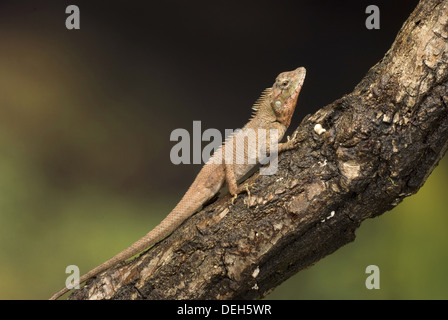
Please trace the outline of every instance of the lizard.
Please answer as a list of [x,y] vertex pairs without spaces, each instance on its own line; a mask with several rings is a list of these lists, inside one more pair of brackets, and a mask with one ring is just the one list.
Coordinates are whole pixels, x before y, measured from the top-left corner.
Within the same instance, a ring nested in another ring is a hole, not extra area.
[[[292,71],[280,73],[277,77],[272,87],[265,90],[253,106],[254,112],[248,123],[243,128],[232,135],[221,145],[204,165],[187,191],[175,207],[157,226],[129,247],[80,277],[79,284],[151,247],[168,236],[207,202],[217,194],[226,183],[230,193],[233,197],[232,202],[245,189],[237,185],[237,181],[244,177],[260,160],[259,156],[262,149],[268,153],[277,153],[294,148],[296,144],[294,137],[286,142],[280,143],[290,124],[306,74],[306,70],[303,66]],[[55,300],[72,289],[65,287],[53,295],[49,300]],[[268,138],[260,139],[259,132],[268,133]],[[239,142],[244,142],[244,148],[237,148]],[[235,161],[241,155],[244,161]],[[254,146],[249,144],[254,142],[259,145]],[[269,135],[275,131],[275,136]],[[263,139],[264,144],[258,142]]]

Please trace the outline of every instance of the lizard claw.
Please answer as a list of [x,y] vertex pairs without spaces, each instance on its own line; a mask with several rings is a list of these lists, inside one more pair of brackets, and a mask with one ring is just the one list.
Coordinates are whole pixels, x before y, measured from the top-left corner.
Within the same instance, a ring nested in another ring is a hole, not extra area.
[[234,204],[234,202],[238,196],[238,193],[235,193],[232,198],[231,203],[233,206]]
[[237,198],[239,193],[246,192],[248,196],[248,197],[247,201],[245,201],[249,209],[250,205],[250,200],[251,194],[249,188],[253,186],[253,183],[250,184],[245,184],[244,186],[240,186],[236,192],[233,196],[231,202],[232,205],[234,205],[234,203]]
[[[247,200],[246,202],[247,208],[250,208],[251,198],[251,194],[249,188],[249,187],[247,184],[245,187],[245,190],[247,194]],[[251,188],[253,184],[251,184],[250,186]]]
[[294,131],[292,135],[292,137],[288,136],[287,137],[287,141],[290,142],[288,141],[296,140],[298,135],[298,132],[296,131]]

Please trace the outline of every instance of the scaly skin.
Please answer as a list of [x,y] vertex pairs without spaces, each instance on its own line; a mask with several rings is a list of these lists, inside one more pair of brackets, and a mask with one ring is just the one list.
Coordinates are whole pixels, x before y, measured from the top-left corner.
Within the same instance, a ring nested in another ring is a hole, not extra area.
[[[285,143],[278,143],[283,137],[290,123],[306,73],[305,68],[301,67],[293,71],[281,73],[277,78],[272,88],[266,89],[253,108],[256,112],[247,124],[220,147],[203,167],[190,187],[177,205],[159,225],[126,249],[84,275],[79,279],[79,284],[125,260],[130,258],[157,243],[169,235],[200,208],[203,204],[209,200],[227,183],[231,194],[235,196],[243,190],[237,187],[237,181],[241,178],[259,162],[259,155],[267,153],[262,151],[265,147],[268,155],[276,146],[278,152],[294,148],[294,141],[290,140]],[[50,298],[53,301],[70,290],[65,287]],[[266,130],[265,141],[259,141],[263,129]],[[244,148],[237,148],[238,141],[244,143]],[[276,136],[270,136],[272,128],[276,130]]]

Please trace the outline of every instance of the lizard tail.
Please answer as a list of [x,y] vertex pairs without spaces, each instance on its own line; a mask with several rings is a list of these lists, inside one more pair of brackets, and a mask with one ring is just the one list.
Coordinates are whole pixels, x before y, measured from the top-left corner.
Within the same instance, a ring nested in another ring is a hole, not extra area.
[[[79,278],[79,284],[83,283],[89,279],[113,266],[122,261],[126,260],[131,257],[140,252],[151,246],[160,240],[160,232],[154,232],[157,228],[151,231],[129,247],[123,251],[88,272]],[[50,298],[50,300],[55,300],[64,294],[71,290],[70,288],[64,287]],[[165,218],[159,226],[166,220]]]
[[[170,234],[198,209],[202,204],[210,199],[217,192],[214,190],[209,192],[201,190],[193,183],[192,185],[181,200],[171,212],[156,227],[126,249],[119,253],[102,264],[89,271],[89,272],[80,277],[79,284],[84,282],[98,274],[106,270],[120,262],[124,261],[152,246],[166,237]],[[50,300],[55,300],[72,289],[65,287],[50,297]]]

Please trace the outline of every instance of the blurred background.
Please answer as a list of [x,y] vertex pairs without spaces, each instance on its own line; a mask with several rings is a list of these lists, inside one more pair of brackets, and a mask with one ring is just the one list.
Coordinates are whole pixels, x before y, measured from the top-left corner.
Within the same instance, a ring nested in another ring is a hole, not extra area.
[[[166,1],[154,3],[147,1],[2,1],[0,5],[0,299],[46,299],[64,285],[66,265],[76,264],[84,273],[125,248],[155,226],[176,204],[200,169],[198,165],[172,165],[169,150],[176,144],[168,139],[175,128],[184,128],[191,132],[193,120],[201,120],[203,129],[240,128],[251,115],[251,106],[263,89],[271,86],[278,73],[305,65],[308,73],[289,132],[298,125],[302,118],[351,91],[371,67],[379,61],[391,45],[399,29],[418,1],[266,1],[246,2],[210,1],[206,2]],[[448,299],[447,209],[448,161],[445,157],[419,192],[380,217],[364,222],[357,232],[357,239],[281,285],[266,298],[275,299]],[[365,7],[375,3],[380,9],[380,30],[367,30]],[[366,267],[373,264],[380,268],[380,290],[366,290]],[[65,7],[79,5],[81,30],[67,30]]]

